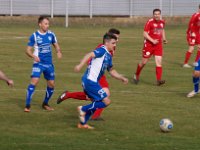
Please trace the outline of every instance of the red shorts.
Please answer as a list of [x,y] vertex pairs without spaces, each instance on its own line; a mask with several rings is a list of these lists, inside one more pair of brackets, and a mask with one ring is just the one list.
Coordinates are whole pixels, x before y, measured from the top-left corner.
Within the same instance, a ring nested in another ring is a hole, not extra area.
[[194,36],[191,36],[191,33],[187,33],[187,41],[189,46],[196,46],[194,45],[200,44],[200,34],[196,33],[196,34],[195,38]]
[[109,85],[106,79],[106,76],[104,75],[100,78],[99,83],[100,84],[102,88],[109,88]]
[[152,55],[157,56],[162,56],[163,54],[163,48],[162,43],[159,43],[155,45],[150,43],[144,43],[143,52],[143,58],[150,58]]

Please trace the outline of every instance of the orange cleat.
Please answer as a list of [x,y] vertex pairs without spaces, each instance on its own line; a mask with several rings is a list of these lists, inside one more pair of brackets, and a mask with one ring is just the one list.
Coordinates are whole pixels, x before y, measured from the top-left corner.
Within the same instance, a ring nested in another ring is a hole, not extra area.
[[49,111],[53,111],[54,109],[47,104],[43,104],[42,107],[43,109]]
[[30,112],[30,108],[25,107],[24,110],[24,112]]

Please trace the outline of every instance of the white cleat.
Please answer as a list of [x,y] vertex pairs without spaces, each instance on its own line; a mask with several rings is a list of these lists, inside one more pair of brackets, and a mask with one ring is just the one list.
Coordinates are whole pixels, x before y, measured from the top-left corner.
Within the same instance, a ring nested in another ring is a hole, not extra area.
[[196,95],[200,93],[200,89],[198,92],[195,92],[194,90],[189,93],[187,95],[188,98],[194,97]]
[[188,64],[183,64],[183,66],[181,67],[186,68],[191,68],[192,66]]

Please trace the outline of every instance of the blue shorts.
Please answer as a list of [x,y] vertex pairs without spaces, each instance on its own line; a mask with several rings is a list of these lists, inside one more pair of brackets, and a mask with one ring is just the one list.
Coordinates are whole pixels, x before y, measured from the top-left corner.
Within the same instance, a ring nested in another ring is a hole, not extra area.
[[82,84],[84,91],[87,95],[87,96],[93,100],[94,101],[100,101],[107,97],[107,94],[106,93],[99,84],[100,83],[94,82],[90,80],[84,79],[86,80],[82,79]]
[[198,62],[195,63],[195,67],[194,70],[196,71],[200,71],[200,60],[199,58]]
[[36,63],[38,64],[33,64],[31,78],[40,78],[41,73],[45,74],[44,75],[44,78],[47,80],[54,80],[55,78],[54,65],[52,64],[44,64]]

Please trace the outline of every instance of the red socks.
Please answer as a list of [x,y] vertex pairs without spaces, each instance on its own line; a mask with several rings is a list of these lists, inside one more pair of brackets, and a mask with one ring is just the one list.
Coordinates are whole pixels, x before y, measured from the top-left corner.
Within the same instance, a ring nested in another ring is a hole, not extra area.
[[198,61],[200,57],[200,50],[198,50],[196,55],[195,62],[199,62]]
[[101,109],[97,109],[92,116],[91,119],[95,119],[99,118],[101,114],[104,109],[105,108],[99,108]]
[[71,98],[81,100],[88,100],[86,94],[83,92],[67,92],[66,96],[67,94],[67,98]]
[[[189,60],[192,53],[188,51],[187,51],[185,55],[185,59],[184,64],[187,64]],[[199,55],[200,57],[200,54]]]
[[156,67],[156,76],[157,80],[161,80],[162,76],[162,67]]
[[137,68],[136,73],[135,73],[138,78],[139,78],[140,73],[142,69],[144,66],[145,65],[141,66],[138,64]]

